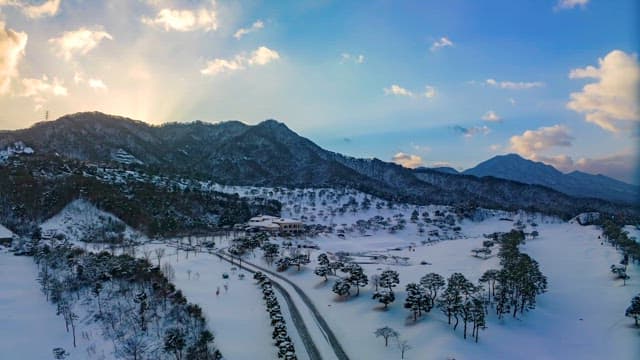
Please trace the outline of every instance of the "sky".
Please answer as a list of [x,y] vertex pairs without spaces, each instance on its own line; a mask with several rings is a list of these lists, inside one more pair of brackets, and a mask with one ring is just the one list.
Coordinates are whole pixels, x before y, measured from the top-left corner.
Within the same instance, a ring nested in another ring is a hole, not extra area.
[[95,110],[153,123],[238,120],[252,125],[267,119],[276,119],[325,148],[352,156],[393,161],[408,167],[449,166],[463,170],[496,155],[513,153],[552,165],[565,172],[579,170],[640,184],[639,157],[640,123],[639,90],[640,86],[638,1],[629,0],[379,1],[309,1],[111,0],[0,0],[0,129],[25,128],[49,116],[49,120],[74,112]]

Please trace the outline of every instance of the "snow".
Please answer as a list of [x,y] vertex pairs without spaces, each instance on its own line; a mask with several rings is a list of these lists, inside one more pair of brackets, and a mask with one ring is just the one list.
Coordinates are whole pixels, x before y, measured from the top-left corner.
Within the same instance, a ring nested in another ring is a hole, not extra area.
[[[277,358],[277,348],[272,344],[270,319],[262,299],[262,292],[250,273],[243,270],[231,270],[232,266],[212,254],[181,251],[177,252],[176,248],[153,244],[144,246],[139,253],[161,247],[165,248],[166,254],[162,259],[162,263],[170,263],[175,271],[175,278],[172,282],[182,291],[188,300],[201,306],[206,317],[209,328],[214,332],[215,344],[228,360],[252,360],[258,358]],[[284,300],[279,300],[290,333],[295,333],[295,328],[289,317]],[[304,354],[304,348],[300,340],[292,336],[296,350],[300,354]],[[229,279],[222,279],[222,273],[229,273]],[[216,243],[224,243],[224,239],[216,238]],[[242,280],[237,276],[242,273],[246,277]],[[151,261],[155,263],[156,259],[152,256]],[[226,283],[229,290],[223,289]],[[220,295],[215,294],[219,287]]]
[[[624,317],[624,310],[640,286],[640,272],[637,266],[630,266],[628,273],[631,277],[626,286],[612,276],[608,267],[621,259],[616,250],[597,239],[601,232],[593,226],[583,227],[576,224],[540,224],[537,229],[541,236],[534,240],[528,240],[522,250],[538,260],[542,271],[549,279],[549,291],[539,297],[538,307],[520,319],[506,318],[500,321],[493,314],[489,316],[488,328],[481,332],[479,345],[463,339],[461,329],[455,332],[447,325],[445,317],[436,309],[415,323],[402,305],[405,297],[404,288],[408,282],[416,282],[428,272],[436,272],[446,277],[455,272],[460,272],[475,282],[485,270],[498,267],[497,258],[482,260],[470,256],[470,249],[480,246],[482,239],[477,236],[489,229],[503,231],[510,229],[510,223],[493,219],[477,224],[467,222],[462,225],[469,238],[439,242],[409,250],[398,251],[396,255],[410,257],[409,265],[397,265],[363,264],[364,272],[370,275],[388,268],[399,271],[401,282],[396,289],[396,300],[387,311],[381,310],[381,306],[371,299],[372,289],[361,290],[361,295],[344,300],[338,299],[331,291],[333,280],[326,282],[313,274],[317,252],[312,255],[314,262],[301,272],[289,270],[287,274],[314,300],[335,331],[352,358],[387,359],[399,356],[397,348],[385,348],[381,339],[376,339],[372,333],[379,327],[390,326],[400,332],[402,338],[408,340],[412,348],[405,356],[407,359],[480,358],[581,359],[631,359],[640,357],[637,330],[631,326],[632,320]],[[368,241],[353,239],[317,242],[328,250],[337,251],[343,249],[369,251]],[[396,239],[391,235],[385,235],[383,243],[400,243],[402,239]],[[427,260],[432,265],[419,265],[420,260]]]
[[[272,198],[283,202],[282,217],[302,219],[306,224],[321,224],[330,229],[314,237],[293,239],[294,243],[320,246],[320,251],[311,250],[312,263],[298,272],[294,267],[283,274],[303,289],[330,325],[350,358],[374,360],[400,358],[399,351],[393,342],[385,349],[383,340],[372,335],[377,328],[390,325],[413,347],[405,355],[405,359],[485,359],[494,358],[543,359],[640,359],[639,334],[631,319],[624,317],[624,311],[640,287],[640,270],[634,263],[627,269],[631,278],[625,286],[610,273],[609,266],[620,262],[621,254],[598,238],[602,231],[593,226],[581,226],[578,221],[563,222],[556,218],[521,212],[482,210],[478,215],[483,221],[457,220],[451,225],[445,219],[452,209],[444,206],[418,206],[406,204],[393,204],[353,190],[309,189],[283,189],[222,186],[203,182],[203,188],[248,196]],[[508,231],[519,224],[525,227],[524,232],[539,231],[540,237],[528,240],[520,249],[539,262],[542,271],[548,278],[548,292],[538,297],[537,308],[516,319],[509,316],[500,321],[490,309],[486,330],[480,332],[479,344],[463,339],[461,328],[455,332],[437,308],[414,323],[409,311],[403,308],[406,283],[417,281],[428,272],[435,272],[447,277],[454,272],[460,272],[475,283],[485,270],[499,267],[496,255],[484,260],[471,256],[470,250],[481,246],[485,234]],[[248,272],[241,281],[229,264],[208,253],[177,251],[175,240],[167,240],[167,244],[145,244],[137,248],[138,257],[160,246],[168,250],[162,261],[170,263],[175,269],[175,283],[189,301],[200,305],[216,338],[215,343],[227,359],[275,358],[277,351],[271,340],[271,328],[260,290]],[[63,321],[55,316],[55,308],[46,303],[35,279],[35,265],[28,259],[1,254],[0,266],[9,266],[9,270],[0,269],[0,333],[7,334],[10,329],[18,328],[15,336],[0,340],[0,349],[16,349],[13,338],[41,331],[44,345],[29,350],[50,356],[51,348],[70,343]],[[397,300],[386,310],[372,298],[373,288],[362,288],[360,296],[340,300],[331,290],[335,277],[327,281],[313,274],[317,255],[322,252],[347,252],[369,276],[389,268],[399,272],[401,283],[394,290]],[[107,218],[116,219],[80,199],[43,224],[42,229],[59,231],[73,241]],[[320,350],[326,358],[332,358],[312,317],[295,292],[287,286]],[[299,357],[305,358],[304,348],[291,321],[284,300],[279,300]],[[246,259],[265,267],[260,251]],[[631,237],[640,238],[637,226],[625,226]],[[358,220],[367,220],[377,218],[368,228],[357,226]],[[128,226],[124,232],[131,238],[144,238]],[[226,239],[215,238],[217,247],[229,246]],[[421,216],[415,223],[409,219],[415,209]],[[18,282],[5,274],[22,273]],[[366,198],[372,205],[367,209],[361,209]],[[29,300],[22,302],[15,301],[27,293]],[[5,314],[22,314],[18,317],[4,319]],[[423,220],[422,212],[429,212],[429,221]],[[231,275],[225,282],[221,275],[225,272]],[[446,216],[434,216],[436,211],[444,212]],[[6,258],[19,262],[10,266]],[[220,286],[220,296],[214,294]]]
[[636,242],[640,242],[640,225],[626,225],[623,229],[623,230],[628,232],[628,234],[629,238],[633,239],[634,237]]
[[12,238],[13,237],[13,233],[1,224],[0,225],[0,239],[8,238]]
[[31,257],[15,256],[5,251],[0,251],[0,335],[0,348],[3,354],[12,354],[11,359],[31,360],[52,359],[52,348],[61,347],[71,354],[71,359],[109,359],[113,350],[110,343],[103,341],[100,330],[94,326],[87,326],[83,324],[79,327],[88,337],[81,336],[79,331],[77,338],[77,348],[73,348],[73,339],[71,333],[66,332],[63,318],[56,315],[56,307],[48,302],[39,289],[37,281],[37,268]]
[[[86,236],[92,233],[110,221],[115,222],[122,222],[117,217],[112,214],[102,211],[86,200],[78,199],[73,201],[60,212],[40,225],[43,233],[49,233],[53,236],[60,234],[64,235],[66,239],[75,244],[81,246],[86,245],[80,241]],[[123,234],[125,239],[132,240],[142,240],[145,236],[129,226],[125,226]]]
[[13,156],[21,154],[30,155],[34,154],[34,150],[30,147],[26,146],[22,141],[18,141],[4,149],[0,149],[0,164],[4,162]]

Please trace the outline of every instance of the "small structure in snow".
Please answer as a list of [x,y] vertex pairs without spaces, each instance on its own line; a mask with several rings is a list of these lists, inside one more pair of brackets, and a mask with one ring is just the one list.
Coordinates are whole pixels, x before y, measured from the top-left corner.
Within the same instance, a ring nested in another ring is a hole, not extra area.
[[12,232],[2,225],[0,223],[0,245],[4,245],[7,246],[11,245],[14,235]]
[[247,225],[248,229],[272,232],[294,233],[302,231],[303,225],[301,221],[292,219],[280,218],[272,216],[266,215],[260,215],[250,219]]

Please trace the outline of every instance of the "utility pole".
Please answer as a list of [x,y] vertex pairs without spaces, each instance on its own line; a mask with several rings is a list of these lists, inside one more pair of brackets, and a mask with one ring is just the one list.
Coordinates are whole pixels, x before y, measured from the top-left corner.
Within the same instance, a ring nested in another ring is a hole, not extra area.
[[48,121],[49,117],[49,112],[50,111],[46,110],[45,115],[45,121]]

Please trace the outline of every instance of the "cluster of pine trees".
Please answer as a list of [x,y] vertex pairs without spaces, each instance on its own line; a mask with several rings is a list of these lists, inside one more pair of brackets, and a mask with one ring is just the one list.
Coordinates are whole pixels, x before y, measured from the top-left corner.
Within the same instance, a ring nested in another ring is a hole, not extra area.
[[245,222],[252,216],[259,214],[279,215],[282,204],[273,200],[255,200],[242,198],[235,194],[228,194],[188,187],[170,186],[135,180],[127,180],[107,182],[91,175],[91,167],[80,163],[51,158],[51,163],[31,160],[0,167],[0,222],[18,234],[29,235],[34,231],[38,224],[58,213],[74,199],[84,198],[100,209],[112,213],[132,227],[150,236],[171,236],[188,233],[211,231],[224,227]]
[[272,336],[276,346],[278,347],[278,357],[287,360],[297,360],[297,358],[292,340],[288,335],[286,323],[281,312],[281,309],[273,289],[271,281],[261,272],[256,272],[253,277],[259,284],[263,292],[263,298],[264,300],[271,319],[271,324],[273,327],[273,332]]
[[115,256],[107,252],[93,253],[63,243],[55,246],[37,246],[34,257],[39,269],[38,280],[47,299],[56,305],[58,314],[63,317],[68,331],[72,331],[75,347],[77,330],[84,325],[98,324],[105,338],[114,343],[114,357],[125,359],[146,359],[209,360],[222,359],[221,353],[213,346],[214,335],[209,331],[201,308],[197,305],[189,303],[183,295],[163,274],[158,267],[154,267],[146,260],[125,255]]
[[480,281],[488,284],[487,294],[489,303],[495,305],[496,314],[500,319],[506,314],[511,313],[513,317],[535,308],[537,295],[547,292],[547,280],[540,270],[538,262],[528,255],[520,252],[518,247],[526,240],[523,231],[513,230],[508,233],[503,234],[499,237],[500,249],[498,254],[502,268],[498,270],[489,270],[483,274]]
[[640,243],[630,238],[628,232],[623,230],[623,225],[613,219],[603,218],[600,223],[603,235],[607,242],[623,253],[627,257],[636,262],[640,262]]
[[[611,218],[601,218],[600,225],[602,229],[602,233],[607,242],[623,253],[623,258],[618,266],[615,264],[611,265],[611,270],[619,279],[623,279],[625,285],[627,280],[630,278],[626,271],[630,260],[636,262],[640,262],[640,243],[629,237],[628,232],[623,229],[624,220]],[[640,311],[640,293],[632,298],[631,302],[625,311],[625,316],[633,318],[636,326],[639,327]]]

